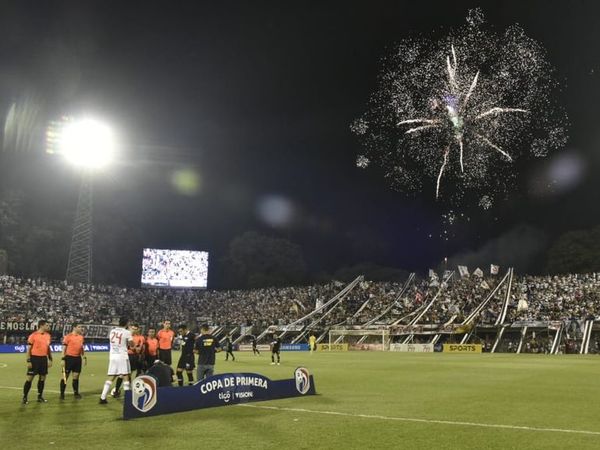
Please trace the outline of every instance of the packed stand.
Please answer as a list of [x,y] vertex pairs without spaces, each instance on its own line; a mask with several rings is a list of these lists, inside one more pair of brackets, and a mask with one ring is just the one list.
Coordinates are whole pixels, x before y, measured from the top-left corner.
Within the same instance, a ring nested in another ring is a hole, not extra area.
[[[285,325],[305,316],[338,294],[345,285],[337,282],[313,286],[222,291],[137,289],[100,285],[68,285],[64,282],[35,279],[21,279],[10,276],[0,276],[0,322],[36,321],[41,318],[66,324],[76,322],[112,325],[121,316],[128,316],[144,327],[168,319],[176,323],[207,323],[213,325],[266,327],[270,325]],[[423,324],[461,323],[492,291],[500,277],[455,277],[447,285],[429,280],[416,281],[401,299],[396,299],[403,286],[399,283],[381,282],[363,282],[359,284],[321,321],[323,327],[339,324],[359,326],[366,323],[388,309],[387,324],[412,313],[409,320],[441,290],[440,296],[419,322]],[[595,317],[600,310],[600,274],[536,276],[515,277],[505,323],[520,321],[562,321]],[[506,290],[503,286],[480,314],[478,322],[482,324],[494,324],[500,314]],[[323,315],[317,314],[307,321],[306,325]]]

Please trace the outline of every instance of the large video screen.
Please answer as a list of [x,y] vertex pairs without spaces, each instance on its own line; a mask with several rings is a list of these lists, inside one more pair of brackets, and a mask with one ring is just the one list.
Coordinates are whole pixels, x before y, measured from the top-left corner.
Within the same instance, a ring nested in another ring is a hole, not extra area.
[[200,251],[157,249],[145,248],[143,251],[142,274],[141,281],[142,286],[147,287],[188,288],[195,288],[202,289],[207,287],[208,269],[208,252]]

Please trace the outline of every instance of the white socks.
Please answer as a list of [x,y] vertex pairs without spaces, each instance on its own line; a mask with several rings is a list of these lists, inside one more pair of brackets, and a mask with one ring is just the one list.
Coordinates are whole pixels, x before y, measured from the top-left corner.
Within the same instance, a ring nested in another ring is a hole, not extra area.
[[100,397],[102,400],[106,400],[108,393],[112,384],[112,381],[106,380]]

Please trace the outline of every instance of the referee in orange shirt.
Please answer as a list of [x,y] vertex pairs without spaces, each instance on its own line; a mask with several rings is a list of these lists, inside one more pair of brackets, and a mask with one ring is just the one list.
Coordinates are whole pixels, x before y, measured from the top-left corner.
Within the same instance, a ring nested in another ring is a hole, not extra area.
[[28,395],[32,385],[33,378],[37,375],[38,379],[37,389],[38,393],[37,402],[44,403],[48,402],[43,397],[43,392],[48,368],[52,366],[52,355],[50,346],[51,340],[51,336],[49,332],[51,328],[49,323],[43,319],[38,322],[38,329],[28,337],[27,356],[27,375],[23,390],[23,395],[22,404],[28,404]]
[[84,352],[84,345],[83,328],[79,323],[74,323],[71,333],[67,334],[63,339],[63,350],[62,363],[63,375],[60,384],[60,399],[64,401],[67,380],[71,372],[73,373],[72,384],[75,399],[82,399],[79,390],[79,378],[81,371],[83,361],[88,362]]
[[167,365],[171,366],[172,362],[171,350],[174,339],[175,334],[171,327],[171,323],[169,320],[165,320],[163,324],[163,328],[157,333],[157,338],[159,343],[158,352],[158,358]]
[[151,367],[158,358],[158,340],[156,337],[156,333],[154,328],[149,328],[147,336],[145,342],[146,343],[145,348],[146,361],[145,368],[146,370]]

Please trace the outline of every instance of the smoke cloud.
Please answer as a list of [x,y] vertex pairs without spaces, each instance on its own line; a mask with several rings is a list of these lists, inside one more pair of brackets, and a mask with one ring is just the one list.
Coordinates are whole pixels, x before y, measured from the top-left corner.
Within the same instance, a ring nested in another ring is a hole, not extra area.
[[490,240],[477,249],[458,253],[449,258],[449,265],[454,267],[459,264],[468,266],[470,271],[478,267],[488,273],[490,264],[500,264],[502,273],[508,267],[513,267],[516,272],[536,274],[543,270],[543,254],[548,238],[545,232],[529,225],[522,224],[495,238]]

